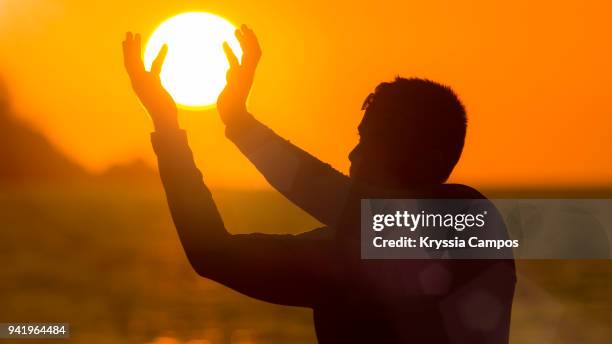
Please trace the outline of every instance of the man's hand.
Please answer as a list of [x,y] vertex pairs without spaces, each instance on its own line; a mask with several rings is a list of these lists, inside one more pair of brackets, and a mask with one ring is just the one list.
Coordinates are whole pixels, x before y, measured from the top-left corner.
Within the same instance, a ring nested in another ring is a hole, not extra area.
[[153,120],[156,131],[160,131],[178,129],[177,108],[175,103],[171,96],[163,87],[159,75],[168,50],[167,44],[162,47],[154,61],[149,72],[146,71],[141,56],[141,37],[139,33],[133,36],[131,32],[128,32],[123,43],[124,64],[131,81],[132,87],[143,105],[147,110]]
[[227,82],[226,86],[217,99],[217,108],[222,120],[227,126],[234,125],[240,125],[243,120],[251,117],[246,108],[246,103],[249,92],[253,83],[255,71],[261,55],[261,50],[256,37],[253,31],[245,25],[242,25],[240,29],[236,30],[235,34],[240,44],[242,51],[242,60],[240,65],[236,56],[226,42],[222,45],[230,66],[227,74]]

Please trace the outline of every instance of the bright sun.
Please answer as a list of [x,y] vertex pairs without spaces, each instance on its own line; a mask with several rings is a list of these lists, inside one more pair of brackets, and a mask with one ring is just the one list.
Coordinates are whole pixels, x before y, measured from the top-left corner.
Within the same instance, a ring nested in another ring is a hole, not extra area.
[[201,109],[213,105],[226,83],[226,73],[229,66],[222,48],[222,43],[226,40],[239,59],[242,53],[238,42],[234,35],[235,27],[228,21],[218,16],[204,12],[188,12],[171,17],[162,23],[152,34],[145,48],[144,57],[145,67],[149,70],[153,61],[163,44],[168,44],[168,52],[160,75],[162,83],[177,103],[187,109]]

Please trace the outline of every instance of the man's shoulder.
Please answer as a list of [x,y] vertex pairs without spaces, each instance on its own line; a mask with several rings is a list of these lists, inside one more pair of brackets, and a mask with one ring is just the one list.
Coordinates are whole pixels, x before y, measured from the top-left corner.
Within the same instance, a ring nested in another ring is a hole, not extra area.
[[463,184],[441,184],[437,189],[437,191],[441,197],[436,198],[442,198],[461,199],[459,198],[468,199],[484,199],[488,198],[476,189],[470,186]]
[[334,232],[330,227],[325,226],[323,227],[315,228],[315,229],[299,234],[295,237],[297,237],[301,239],[312,240],[327,240],[333,238]]
[[359,194],[360,198],[375,198],[398,199],[486,199],[486,197],[480,192],[474,188],[463,184],[437,184],[433,185],[427,185],[417,186],[405,189],[396,189],[392,190],[388,189],[384,189],[366,188]]

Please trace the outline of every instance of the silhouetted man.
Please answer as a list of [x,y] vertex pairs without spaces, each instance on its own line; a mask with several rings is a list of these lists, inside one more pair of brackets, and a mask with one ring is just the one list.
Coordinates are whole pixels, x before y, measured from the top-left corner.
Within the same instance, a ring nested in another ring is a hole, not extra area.
[[380,84],[364,103],[365,115],[359,127],[360,141],[350,155],[350,178],[344,175],[280,137],[255,119],[246,109],[246,101],[261,53],[255,34],[244,25],[235,32],[243,51],[241,64],[226,43],[224,48],[230,64],[226,87],[218,98],[217,107],[226,128],[226,136],[233,141],[275,188],[326,226],[300,235],[230,234],[225,228],[221,217],[194,161],[184,131],[179,128],[175,103],[160,84],[159,75],[167,49],[163,47],[149,72],[145,71],[140,55],[140,36],[128,33],[124,42],[125,64],[135,91],[153,119],[155,129],[152,140],[172,217],[189,261],[199,275],[214,280],[251,297],[278,304],[313,308],[318,341],[324,343],[507,343],[510,314],[515,281],[513,260],[362,260],[360,256],[359,201],[363,198],[485,198],[479,192],[467,186],[444,184],[461,155],[466,129],[466,119],[463,107],[451,89],[427,80],[399,78],[392,82]]

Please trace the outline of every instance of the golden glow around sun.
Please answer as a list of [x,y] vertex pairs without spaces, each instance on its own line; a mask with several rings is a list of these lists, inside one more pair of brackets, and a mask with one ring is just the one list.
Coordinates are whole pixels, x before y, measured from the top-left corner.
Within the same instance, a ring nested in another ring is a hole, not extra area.
[[204,12],[188,12],[171,17],[162,23],[152,34],[145,48],[144,57],[145,67],[149,70],[153,61],[163,44],[168,44],[168,52],[160,76],[163,85],[180,106],[189,109],[200,109],[214,105],[219,94],[226,84],[226,75],[229,65],[223,52],[222,43],[226,40],[239,59],[242,53],[238,42],[234,34],[235,28],[230,22],[219,16]]

